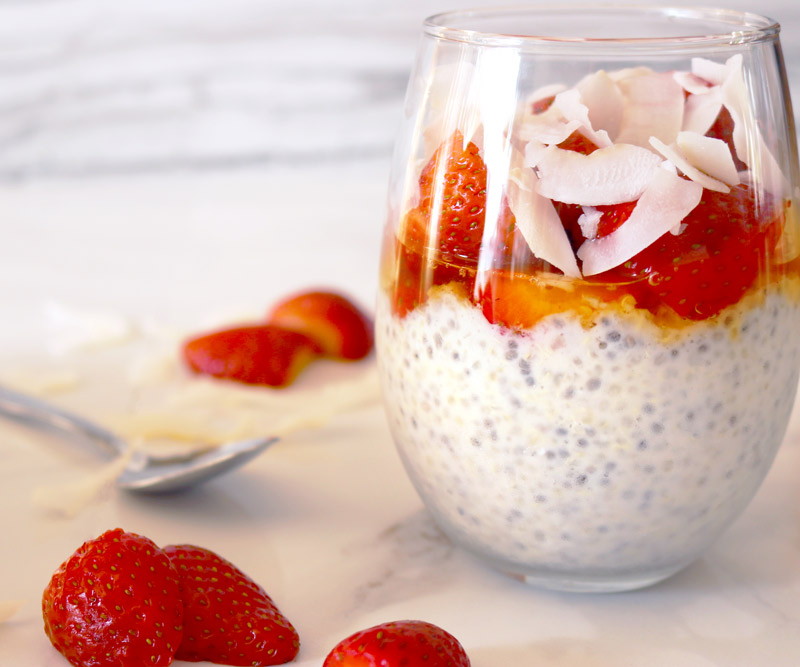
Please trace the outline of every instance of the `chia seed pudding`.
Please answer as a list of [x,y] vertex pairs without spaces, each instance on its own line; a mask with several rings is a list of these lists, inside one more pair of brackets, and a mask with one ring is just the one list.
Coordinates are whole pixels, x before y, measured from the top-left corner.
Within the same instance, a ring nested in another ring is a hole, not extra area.
[[695,558],[748,503],[766,474],[783,437],[795,395],[800,362],[799,311],[796,301],[775,290],[756,305],[745,304],[719,321],[698,322],[666,339],[663,331],[641,318],[605,313],[589,328],[570,314],[551,315],[526,332],[514,333],[489,321],[453,288],[435,288],[427,302],[402,319],[392,314],[385,294],[378,300],[376,344],[390,427],[407,471],[432,514],[453,539],[502,568],[534,579],[581,571],[592,577],[668,576]]
[[557,81],[518,98],[507,118],[473,87],[492,78],[488,71],[465,85],[446,68],[432,75],[463,96],[446,109],[414,119],[411,158],[405,165],[386,230],[376,322],[376,347],[389,423],[402,460],[425,505],[452,539],[498,568],[533,583],[564,590],[624,590],[663,580],[699,556],[746,506],[765,477],[783,437],[794,402],[800,364],[800,234],[796,190],[789,179],[793,147],[768,146],[750,105],[753,81],[742,53],[721,62],[694,57],[688,69],[659,71],[645,65],[587,73],[570,87]]

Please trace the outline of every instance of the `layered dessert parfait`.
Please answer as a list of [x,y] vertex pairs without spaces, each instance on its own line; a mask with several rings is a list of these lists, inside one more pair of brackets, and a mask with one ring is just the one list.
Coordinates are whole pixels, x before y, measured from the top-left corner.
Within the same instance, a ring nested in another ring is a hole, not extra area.
[[594,72],[571,87],[557,84],[531,93],[500,139],[490,137],[480,123],[450,129],[428,128],[429,154],[420,163],[412,191],[385,239],[376,327],[376,343],[389,424],[405,467],[430,512],[452,539],[502,570],[544,585],[581,590],[616,590],[639,587],[667,577],[697,557],[750,501],[766,474],[783,437],[794,400],[800,362],[800,285],[796,221],[789,183],[752,120],[746,100],[740,55],[722,63],[695,58],[690,70],[659,72],[646,68]]

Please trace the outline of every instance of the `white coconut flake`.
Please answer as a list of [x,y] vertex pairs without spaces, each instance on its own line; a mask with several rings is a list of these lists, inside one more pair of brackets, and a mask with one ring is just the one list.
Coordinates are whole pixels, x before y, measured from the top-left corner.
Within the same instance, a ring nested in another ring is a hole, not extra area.
[[726,75],[721,87],[723,104],[729,112],[734,123],[732,138],[737,157],[749,167],[756,186],[783,198],[790,190],[789,182],[766,144],[756,122],[750,105],[742,71],[742,55],[738,54],[728,59],[725,66]]
[[684,131],[679,133],[676,142],[677,147],[693,166],[712,177],[731,186],[739,185],[740,180],[729,146],[725,141],[693,132]]
[[535,256],[551,264],[570,277],[580,277],[581,273],[565,230],[552,201],[538,194],[536,186],[537,178],[533,169],[515,167],[511,170],[506,192],[510,208],[515,217],[516,224]]
[[716,179],[701,171],[690,163],[686,156],[682,154],[675,144],[668,146],[655,137],[651,137],[650,142],[653,147],[666,159],[673,163],[681,172],[693,181],[710,190],[724,193],[728,193],[731,189],[726,184]]
[[24,600],[5,600],[0,602],[0,623],[4,623],[10,619],[21,609],[25,602]]
[[618,266],[646,248],[681,222],[699,204],[703,190],[701,185],[672,174],[668,171],[659,169],[639,200],[630,217],[616,230],[603,238],[584,242],[577,252],[578,256],[583,262],[583,274],[587,276],[604,272]]
[[600,149],[588,155],[551,146],[542,151],[537,163],[539,181],[537,187],[539,194],[555,201],[586,206],[608,205],[632,201],[638,198],[650,182],[662,158],[649,150],[628,144],[620,144]]
[[646,148],[650,147],[649,140],[652,135],[667,144],[673,143],[682,126],[684,109],[684,90],[669,73],[654,73],[641,76],[630,77],[619,81],[618,85],[625,99],[623,118],[619,133],[615,139],[616,143],[627,143]]
[[516,127],[516,136],[523,142],[536,141],[548,145],[560,144],[583,125],[578,121],[564,121],[549,115],[529,115],[525,121]]
[[582,101],[580,92],[576,89],[570,89],[557,95],[554,102],[553,106],[559,109],[565,118],[569,121],[578,121],[581,126],[581,132],[591,141],[597,146],[601,148],[613,145],[608,133],[603,129],[595,130],[591,122],[588,108]]
[[582,212],[577,221],[583,235],[586,239],[593,239],[596,235],[600,219],[602,218],[603,212],[596,208],[592,207],[583,207]]
[[684,113],[682,125],[682,130],[694,132],[701,135],[705,135],[715,122],[722,108],[722,94],[720,86],[714,86],[703,94],[690,94],[684,106]]
[[538,141],[532,140],[525,144],[523,164],[526,167],[536,167],[544,155],[548,145]]
[[613,70],[608,73],[610,78],[614,81],[618,82],[623,80],[641,76],[645,76],[655,73],[651,68],[644,66],[638,66],[636,67],[622,68],[618,70]]
[[691,94],[700,95],[708,93],[713,84],[691,72],[683,71],[677,71],[673,73],[673,77],[678,84],[687,92]]
[[588,111],[588,118],[592,127],[597,130],[604,130],[613,140],[619,132],[623,118],[624,104],[623,96],[615,81],[605,71],[601,70],[583,78],[576,87],[580,94],[580,98]]
[[535,103],[549,98],[553,98],[558,94],[567,89],[566,85],[559,83],[555,84],[549,84],[542,86],[531,93],[526,100],[528,108],[531,108]]
[[721,85],[728,75],[727,65],[699,57],[694,57],[691,62],[691,73],[697,77],[714,85]]

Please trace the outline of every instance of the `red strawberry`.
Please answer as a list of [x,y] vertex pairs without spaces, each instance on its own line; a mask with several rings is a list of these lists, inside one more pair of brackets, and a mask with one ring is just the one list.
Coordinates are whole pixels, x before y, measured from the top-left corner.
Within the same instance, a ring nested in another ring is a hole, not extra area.
[[602,214],[597,227],[595,238],[601,238],[610,234],[621,226],[630,216],[638,201],[632,201],[613,205],[601,205],[596,207]]
[[[413,249],[420,249],[435,242],[439,257],[445,261],[459,263],[476,264],[483,233],[486,198],[487,169],[476,145],[471,142],[464,146],[463,135],[457,130],[450,139],[442,144],[422,171],[419,179],[420,199],[419,204],[405,219],[404,241]],[[438,211],[432,209],[437,202],[441,206]]]
[[683,221],[685,230],[677,235],[668,233],[620,267],[597,276],[597,280],[642,280],[653,299],[667,305],[683,318],[695,320],[707,319],[740,300],[762,272],[774,249],[782,227],[782,215],[776,213],[773,202],[757,199],[752,187],[741,185],[726,194],[705,190],[701,202]]
[[437,626],[423,621],[407,620],[380,624],[353,634],[341,641],[327,656],[322,667],[403,667],[422,664],[426,667],[470,667],[470,661],[462,646],[454,636]]
[[130,667],[144,665],[170,665],[182,638],[183,605],[180,600],[178,575],[164,552],[146,537],[115,529],[85,543],[56,570],[44,592],[42,603],[45,631],[54,647],[74,665],[84,667]]
[[245,383],[280,387],[290,384],[308,363],[319,356],[321,349],[315,342],[302,333],[270,325],[261,325],[222,330],[191,339],[183,345],[183,356],[189,367],[195,372]]
[[307,291],[285,298],[273,307],[268,315],[268,320],[271,324],[302,333],[313,339],[327,356],[339,359],[354,360],[363,358],[371,351],[373,344],[373,324],[370,318],[351,301],[343,295],[328,291]]
[[548,110],[552,105],[555,100],[555,96],[550,96],[539,99],[532,103],[531,107],[531,111],[534,115],[538,115]]
[[737,171],[742,171],[747,169],[747,165],[737,157],[733,142],[733,137],[734,121],[729,111],[723,106],[720,110],[713,124],[706,133],[706,136],[718,139],[725,141],[729,148],[736,167]]
[[190,545],[171,545],[164,550],[177,570],[180,580],[180,593],[184,607],[184,629],[183,638],[176,655],[176,659],[191,661],[208,661],[231,665],[274,665],[286,663],[294,659],[300,649],[298,635],[291,623],[282,615],[264,589],[228,561],[207,549]]

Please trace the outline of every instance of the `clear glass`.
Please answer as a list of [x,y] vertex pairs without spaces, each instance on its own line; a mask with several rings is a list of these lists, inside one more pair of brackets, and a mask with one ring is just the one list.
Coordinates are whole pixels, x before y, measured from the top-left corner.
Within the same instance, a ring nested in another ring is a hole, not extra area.
[[500,570],[546,588],[580,591],[615,591],[642,587],[666,578],[697,558],[748,504],[766,475],[783,438],[796,391],[800,358],[800,270],[797,209],[798,173],[796,141],[776,23],[754,15],[716,9],[563,6],[444,14],[426,21],[393,164],[381,267],[376,333],[378,360],[389,423],[403,464],[430,513],[455,542]]

